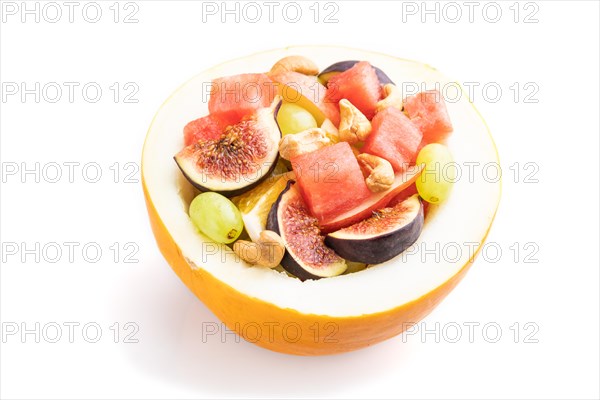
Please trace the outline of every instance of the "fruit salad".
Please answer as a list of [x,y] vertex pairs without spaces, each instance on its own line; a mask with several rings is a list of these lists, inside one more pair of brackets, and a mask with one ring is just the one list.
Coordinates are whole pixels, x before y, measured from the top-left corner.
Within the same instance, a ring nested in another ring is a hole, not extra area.
[[429,204],[441,204],[451,195],[453,177],[447,171],[454,158],[445,142],[453,130],[444,100],[438,90],[428,90],[406,97],[388,75],[367,60],[338,62],[322,70],[310,59],[300,56],[289,56],[277,61],[266,74],[253,72],[214,79],[210,85],[209,114],[192,121],[183,128],[184,147],[173,157],[183,175],[199,192],[189,206],[189,216],[198,230],[215,242],[228,244],[240,258],[251,266],[261,268],[279,268],[302,280],[326,278],[357,271],[385,262],[399,255],[421,236]]

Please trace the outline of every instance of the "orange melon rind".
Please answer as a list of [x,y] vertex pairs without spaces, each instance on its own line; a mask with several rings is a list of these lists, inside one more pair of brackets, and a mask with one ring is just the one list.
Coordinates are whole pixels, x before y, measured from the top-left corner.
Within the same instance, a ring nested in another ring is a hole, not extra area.
[[[354,49],[320,46],[304,46],[269,51],[227,62],[197,75],[178,89],[161,107],[150,126],[142,156],[142,183],[151,226],[159,248],[168,263],[190,290],[212,310],[226,325],[250,342],[274,351],[302,355],[322,355],[356,350],[395,336],[430,313],[464,276],[484,243],[496,213],[501,193],[501,181],[492,179],[482,173],[460,179],[455,183],[452,195],[446,203],[431,208],[420,239],[403,254],[387,262],[356,273],[314,281],[301,282],[278,271],[248,266],[239,260],[228,247],[212,243],[195,228],[187,215],[187,208],[196,191],[182,179],[172,157],[183,145],[182,128],[188,122],[206,113],[206,104],[201,101],[203,84],[216,77],[254,71],[268,71],[273,63],[285,56],[299,54],[311,58],[323,67],[343,59],[361,59],[369,61],[383,70],[399,85],[405,82],[443,85],[452,82],[434,69],[424,64]],[[499,167],[498,155],[492,138],[485,123],[464,92],[458,101],[446,104],[455,129],[448,143],[459,168],[467,162],[482,168],[491,163]],[[448,250],[463,249],[459,257]]]

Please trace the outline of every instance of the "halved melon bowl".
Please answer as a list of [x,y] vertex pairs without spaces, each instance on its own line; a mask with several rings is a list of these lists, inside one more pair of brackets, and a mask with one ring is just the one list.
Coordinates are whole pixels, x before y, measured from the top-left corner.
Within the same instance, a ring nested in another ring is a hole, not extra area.
[[[268,71],[273,63],[287,55],[302,55],[312,59],[322,68],[341,60],[366,60],[384,71],[401,87],[402,82],[423,83],[432,88],[437,83],[443,86],[453,82],[428,65],[371,52],[345,48],[318,46],[285,48],[261,53],[227,62],[197,75],[174,92],[157,113],[147,134],[142,157],[142,183],[151,226],[160,250],[168,263],[190,290],[229,328],[251,342],[270,350],[297,355],[323,355],[350,351],[369,346],[395,336],[430,313],[458,283],[466,273],[484,242],[497,210],[501,189],[500,180],[488,179],[481,171],[488,163],[499,165],[496,148],[485,123],[464,93],[454,102],[447,102],[448,112],[454,126],[454,132],[447,143],[462,174],[455,184],[450,198],[443,204],[429,208],[421,235],[415,244],[394,259],[361,271],[324,279],[303,281],[272,269],[252,267],[240,260],[229,247],[214,243],[200,233],[188,216],[188,207],[196,191],[183,177],[172,157],[183,147],[182,129],[186,123],[207,113],[207,84],[214,78],[248,72]],[[474,174],[467,174],[467,165],[475,165]]]

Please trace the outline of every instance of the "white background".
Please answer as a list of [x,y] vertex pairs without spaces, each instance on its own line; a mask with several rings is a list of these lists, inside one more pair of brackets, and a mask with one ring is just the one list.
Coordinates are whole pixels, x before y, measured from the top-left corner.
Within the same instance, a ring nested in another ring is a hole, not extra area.
[[[97,82],[104,90],[98,103],[88,103],[77,88],[71,104],[65,91],[57,103],[17,95],[1,100],[1,155],[3,172],[21,164],[79,162],[72,184],[65,175],[57,184],[20,173],[3,177],[1,196],[1,240],[32,247],[49,243],[79,242],[71,263],[66,252],[57,263],[3,253],[1,272],[1,314],[2,326],[0,392],[1,398],[153,398],[246,397],[541,398],[599,398],[598,136],[599,10],[598,2],[538,2],[532,5],[498,2],[503,14],[497,23],[486,22],[480,3],[469,23],[468,8],[458,1],[463,18],[455,24],[429,16],[403,14],[402,2],[338,2],[337,23],[323,23],[324,10],[315,24],[310,2],[301,4],[303,15],[299,23],[286,23],[278,7],[271,24],[265,15],[260,23],[221,23],[219,15],[203,20],[201,2],[138,1],[137,23],[124,24],[123,2],[119,23],[113,23],[112,1],[100,3],[104,14],[97,24],[84,21],[80,3],[70,24],[65,6],[59,23],[20,21],[20,15],[3,15],[0,44],[1,82],[80,83]],[[460,82],[497,83],[504,91],[496,103],[476,89],[472,99],[487,121],[497,143],[504,173],[503,198],[489,239],[504,251],[497,263],[480,257],[465,279],[418,328],[438,331],[444,335],[403,335],[359,352],[318,358],[303,358],[273,353],[236,339],[234,335],[201,337],[202,328],[219,321],[179,281],[158,252],[148,224],[138,173],[125,183],[125,162],[139,163],[145,133],[156,110],[176,87],[202,70],[226,60],[258,51],[296,44],[340,44],[427,62]],[[124,103],[125,90],[114,103],[113,83],[138,85],[137,103]],[[81,176],[81,165],[96,161],[104,174],[98,183],[88,183]],[[35,335],[5,334],[13,326],[32,328],[36,322],[49,329],[37,344]],[[81,255],[82,245],[95,242],[104,250],[98,263],[87,262]],[[87,343],[80,329],[90,321],[103,329],[98,343]],[[126,322],[137,324],[136,343],[125,343]],[[54,337],[51,322],[63,326],[63,337],[55,344],[45,339]],[[540,90],[526,103],[524,85],[530,81]],[[139,248],[131,263],[123,262],[130,242]],[[500,327],[502,336],[492,344],[496,331],[480,329],[487,323]],[[67,322],[80,323],[70,344]],[[525,16],[536,10],[537,23],[523,23]],[[118,161],[121,174],[116,180],[110,167]],[[524,174],[535,169],[534,182],[525,183]],[[453,344],[456,326],[462,327],[462,338]],[[467,326],[470,322],[478,324],[470,341]],[[120,336],[115,344],[113,323],[119,323]],[[518,97],[510,87],[516,82],[521,89]],[[455,9],[446,9],[446,17],[454,18]],[[117,242],[119,255],[109,248]],[[515,7],[521,11],[515,24]]]

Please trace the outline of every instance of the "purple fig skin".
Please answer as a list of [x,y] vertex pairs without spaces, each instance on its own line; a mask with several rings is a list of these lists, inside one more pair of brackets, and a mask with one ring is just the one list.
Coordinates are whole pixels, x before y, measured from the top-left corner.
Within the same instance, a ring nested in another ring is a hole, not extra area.
[[[360,62],[357,60],[349,60],[345,61],[341,61],[333,64],[326,68],[320,72],[319,76],[332,72],[343,72],[353,67],[356,63]],[[390,84],[395,84],[382,70],[377,67],[373,66],[374,69],[381,85]]]
[[[288,246],[286,242],[286,251],[280,265],[287,271],[303,281],[310,279],[314,280],[321,279],[321,277],[312,274],[307,271],[293,258],[288,249]],[[275,232],[281,236],[280,223],[281,223],[278,218],[278,210],[283,201],[285,204],[285,196],[286,194],[295,182],[294,180],[288,181],[285,189],[280,194],[276,202],[272,206],[269,212],[267,219],[266,229]]]
[[[181,166],[180,169],[184,177],[196,188],[202,192],[215,192],[220,194],[228,198],[234,197],[242,194],[252,189],[262,183],[265,179],[271,175],[275,168],[279,159],[278,155],[269,170],[261,178],[249,185],[242,188],[237,189],[233,190],[214,190],[206,187],[201,184],[186,172]],[[178,161],[175,159],[176,163]]]
[[369,264],[378,264],[389,260],[395,257],[404,251],[414,243],[419,237],[423,228],[424,218],[424,214],[423,205],[419,199],[419,210],[414,219],[408,223],[392,231],[386,228],[386,233],[369,238],[358,238],[354,239],[344,238],[336,238],[334,232],[327,235],[325,243],[339,255],[347,260]]

